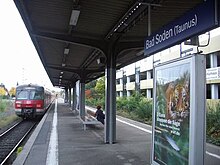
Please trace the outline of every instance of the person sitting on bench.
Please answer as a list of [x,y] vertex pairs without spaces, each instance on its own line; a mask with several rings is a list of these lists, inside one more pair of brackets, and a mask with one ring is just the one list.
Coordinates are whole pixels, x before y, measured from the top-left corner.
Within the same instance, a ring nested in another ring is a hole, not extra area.
[[99,106],[98,104],[97,109],[95,113],[95,116],[99,122],[100,121],[104,126],[104,122],[105,116],[102,110],[100,104]]

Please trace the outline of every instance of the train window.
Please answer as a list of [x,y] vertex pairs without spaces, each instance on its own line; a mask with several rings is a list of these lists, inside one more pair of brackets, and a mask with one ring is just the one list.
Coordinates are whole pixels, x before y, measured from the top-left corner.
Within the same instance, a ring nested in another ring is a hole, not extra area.
[[17,94],[16,98],[17,96],[17,100],[21,100],[28,99],[28,91],[21,91],[23,90],[17,92]]
[[43,93],[38,91],[30,91],[30,99],[36,100],[41,99],[43,99]]

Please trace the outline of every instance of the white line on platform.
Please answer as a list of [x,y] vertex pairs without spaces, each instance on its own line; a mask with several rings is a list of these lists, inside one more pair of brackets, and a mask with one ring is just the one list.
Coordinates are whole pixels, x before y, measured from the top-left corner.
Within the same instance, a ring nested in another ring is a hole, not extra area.
[[218,159],[220,159],[220,156],[209,152],[207,150],[206,153],[207,154],[214,157]]
[[119,119],[117,118],[116,120],[123,123],[128,125],[134,127],[143,131],[151,134],[153,132],[150,130],[148,130],[141,127],[135,125],[127,122]]
[[57,125],[57,99],[56,99],[54,112],[53,117],[52,129],[51,132],[49,145],[48,149],[47,158],[46,164],[49,165],[54,164],[52,165],[57,165],[59,164],[58,159],[58,142]]

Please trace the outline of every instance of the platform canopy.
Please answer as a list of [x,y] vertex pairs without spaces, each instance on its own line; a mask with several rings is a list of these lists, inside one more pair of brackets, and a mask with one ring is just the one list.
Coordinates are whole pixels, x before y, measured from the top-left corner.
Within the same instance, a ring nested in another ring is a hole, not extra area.
[[183,0],[179,1],[173,0],[14,0],[40,58],[51,81],[54,86],[65,87],[69,87],[76,81],[83,78],[86,83],[105,74],[106,63],[108,56],[109,47],[114,48],[111,50],[116,52],[116,67],[118,69],[144,58],[144,38],[151,33],[155,32],[172,21],[180,17],[202,2],[204,0]]

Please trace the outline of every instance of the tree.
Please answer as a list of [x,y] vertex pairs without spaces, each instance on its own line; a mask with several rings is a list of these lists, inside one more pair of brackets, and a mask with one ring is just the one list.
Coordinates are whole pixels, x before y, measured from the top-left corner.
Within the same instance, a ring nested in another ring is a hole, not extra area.
[[98,80],[95,87],[96,92],[100,94],[98,95],[104,95],[105,91],[105,77],[102,77],[99,79]]
[[9,93],[7,89],[3,83],[1,83],[0,86],[0,95],[3,96],[7,96],[5,95],[9,96]]
[[6,91],[5,90],[3,87],[0,87],[0,94],[1,96],[5,96],[6,95]]
[[93,88],[95,88],[97,80],[94,80],[90,82],[85,85],[85,90],[91,89],[90,90]]
[[14,87],[12,87],[9,92],[10,96],[13,97],[15,96],[16,92],[16,88]]

